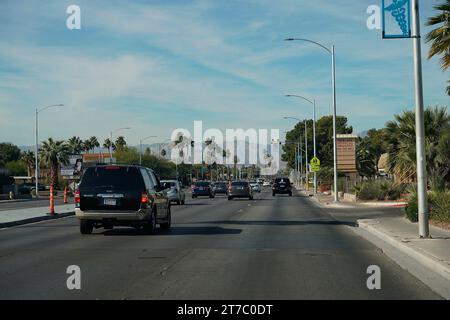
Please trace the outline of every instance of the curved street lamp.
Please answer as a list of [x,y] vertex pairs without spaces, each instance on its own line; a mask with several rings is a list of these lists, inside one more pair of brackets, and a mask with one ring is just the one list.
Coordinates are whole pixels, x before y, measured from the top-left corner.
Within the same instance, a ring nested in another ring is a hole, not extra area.
[[38,180],[39,174],[38,150],[38,114],[43,111],[50,108],[57,107],[62,107],[65,105],[63,104],[57,104],[53,105],[49,105],[45,107],[35,109],[35,178],[36,198],[40,197],[39,196]]
[[[284,96],[289,97],[294,97],[303,99],[313,105],[313,135],[314,153],[314,157],[316,157],[317,156],[316,151],[316,102],[314,98],[311,102],[311,100],[304,97],[300,95],[292,94],[287,94]],[[314,172],[314,194],[318,193],[317,192],[317,174],[318,173]]]
[[109,148],[110,158],[110,165],[112,162],[112,151],[113,137],[113,133],[123,130],[127,130],[132,129],[129,127],[122,127],[124,128],[119,128],[114,130],[110,132],[110,144]]
[[301,41],[311,43],[316,45],[320,47],[330,54],[332,59],[332,77],[333,99],[333,147],[334,169],[334,201],[336,202],[338,201],[337,182],[337,156],[336,133],[336,78],[335,55],[335,47],[336,46],[332,45],[331,49],[325,46],[318,42],[312,40],[301,38],[286,38],[285,41]]

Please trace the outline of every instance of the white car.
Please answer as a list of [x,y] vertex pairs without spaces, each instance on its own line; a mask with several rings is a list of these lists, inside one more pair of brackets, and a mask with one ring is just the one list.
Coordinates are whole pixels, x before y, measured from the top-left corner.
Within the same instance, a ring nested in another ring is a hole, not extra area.
[[253,191],[260,193],[261,191],[261,187],[259,183],[255,181],[251,181],[253,182],[250,182],[250,185]]
[[264,181],[263,184],[263,186],[270,186],[270,184],[271,186],[270,181]]

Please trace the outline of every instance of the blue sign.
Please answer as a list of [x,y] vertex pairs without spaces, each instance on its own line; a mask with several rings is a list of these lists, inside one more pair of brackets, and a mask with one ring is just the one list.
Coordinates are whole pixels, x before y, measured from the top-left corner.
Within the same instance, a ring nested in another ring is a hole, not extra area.
[[385,39],[411,38],[411,5],[410,0],[382,0],[382,22],[383,28],[382,32],[384,40]]
[[298,155],[297,158],[298,161],[302,161],[302,156],[300,155]]

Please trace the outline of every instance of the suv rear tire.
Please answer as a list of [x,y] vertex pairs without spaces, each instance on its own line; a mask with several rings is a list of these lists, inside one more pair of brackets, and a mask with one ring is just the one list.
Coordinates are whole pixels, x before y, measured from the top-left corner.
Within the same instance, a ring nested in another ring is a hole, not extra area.
[[92,221],[88,220],[80,220],[80,233],[83,234],[91,234],[93,230],[94,224]]
[[148,234],[152,234],[155,233],[156,229],[156,212],[154,211],[152,211],[151,219],[145,224],[143,225],[143,229],[144,233]]
[[170,229],[171,225],[171,209],[169,206],[167,216],[167,222],[163,223],[160,224],[160,227],[165,230]]

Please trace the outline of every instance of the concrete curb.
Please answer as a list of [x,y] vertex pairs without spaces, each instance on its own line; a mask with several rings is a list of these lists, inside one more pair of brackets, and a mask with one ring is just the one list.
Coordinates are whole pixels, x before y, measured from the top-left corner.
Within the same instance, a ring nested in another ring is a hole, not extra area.
[[0,200],[0,204],[9,203],[24,202],[28,202],[35,201],[35,199],[14,199],[10,200]]
[[380,239],[388,243],[400,251],[441,276],[450,282],[450,266],[448,263],[441,260],[419,249],[415,249],[411,247],[399,240],[394,238],[390,235],[378,229],[372,225],[374,220],[360,219],[362,220],[357,220],[358,227],[363,229]]
[[47,214],[46,216],[42,216],[21,220],[8,222],[4,223],[0,223],[0,229],[8,228],[12,227],[17,226],[33,223],[50,220],[53,220],[62,218],[75,215],[75,214],[74,210],[73,212],[69,212],[53,215]]

